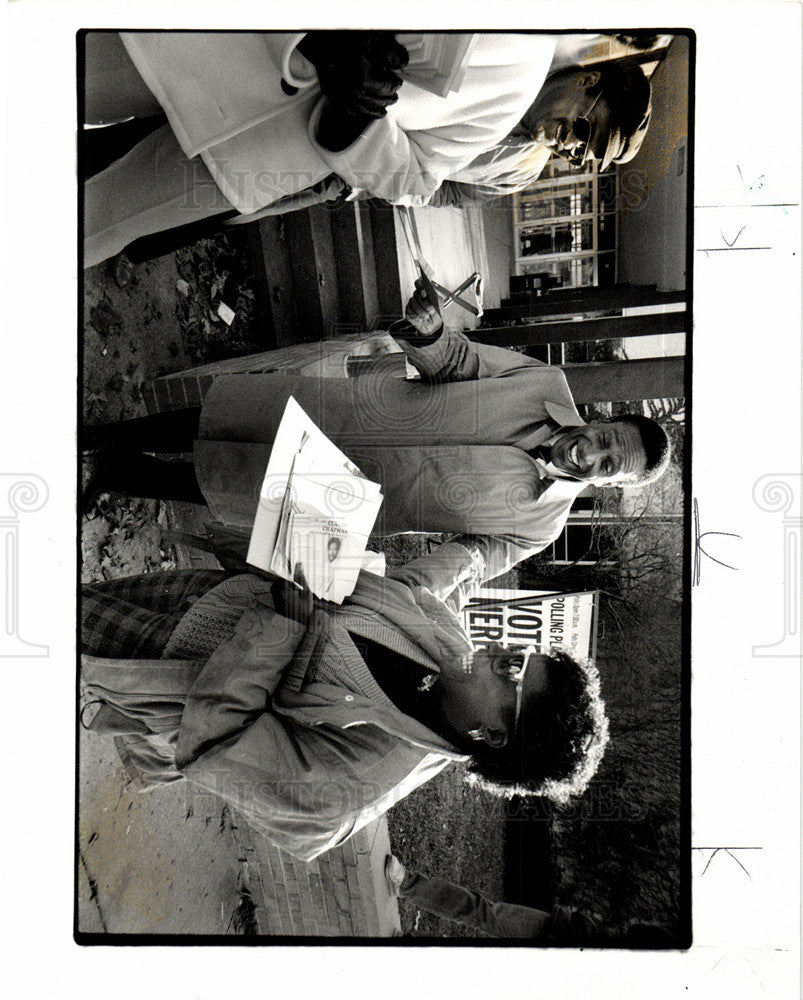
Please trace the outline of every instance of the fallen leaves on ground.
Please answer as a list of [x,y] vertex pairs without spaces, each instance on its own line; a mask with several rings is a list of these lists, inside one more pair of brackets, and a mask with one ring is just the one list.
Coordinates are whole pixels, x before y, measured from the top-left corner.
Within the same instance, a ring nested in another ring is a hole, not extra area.
[[172,545],[162,543],[162,528],[159,522],[160,506],[159,501],[130,498],[108,493],[101,495],[83,520],[81,536],[83,561],[82,570],[82,583],[97,582],[164,569],[173,569],[177,567],[176,553]]
[[123,324],[123,316],[112,307],[108,299],[102,298],[97,304],[90,309],[89,316],[89,322],[100,335],[106,337],[113,331],[119,332]]
[[[242,247],[236,245],[238,235],[222,233],[176,251],[176,264],[180,277],[177,283],[176,315],[182,327],[184,346],[188,354],[194,361],[202,363],[257,352],[265,349],[254,289],[255,280],[250,273]],[[234,315],[229,325],[219,312],[221,304],[233,311]]]

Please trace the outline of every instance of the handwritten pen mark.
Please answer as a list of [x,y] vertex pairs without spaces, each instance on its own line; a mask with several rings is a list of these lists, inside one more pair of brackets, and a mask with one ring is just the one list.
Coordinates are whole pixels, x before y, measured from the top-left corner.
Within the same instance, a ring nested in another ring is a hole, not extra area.
[[766,992],[766,988],[763,981],[759,976],[746,954],[743,954],[742,957],[744,961],[748,966],[758,982],[762,990],[762,991]]
[[692,850],[703,851],[712,851],[702,872],[701,877],[705,875],[714,858],[719,852],[723,852],[732,858],[748,877],[752,882],[752,877],[747,869],[735,855],[733,851],[763,850],[762,847],[733,846],[729,847],[724,846],[720,847],[693,847]]
[[702,555],[708,558],[714,562],[726,568],[736,571],[738,568],[718,559],[709,553],[701,544],[703,539],[711,536],[732,537],[741,540],[741,535],[735,533],[719,531],[711,531],[701,532],[699,506],[696,496],[693,500],[694,540],[695,544],[694,549],[692,581],[693,586],[699,585],[701,576]]
[[720,227],[720,234],[724,242],[729,249],[733,249],[740,236],[744,231],[747,225],[742,225],[742,226],[732,241],[728,241]]

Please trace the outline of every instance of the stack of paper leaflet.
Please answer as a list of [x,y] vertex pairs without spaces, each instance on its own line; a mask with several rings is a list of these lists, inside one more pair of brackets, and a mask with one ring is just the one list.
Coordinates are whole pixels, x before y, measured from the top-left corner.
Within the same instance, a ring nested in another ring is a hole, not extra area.
[[339,604],[354,590],[360,570],[364,568],[381,573],[385,569],[382,555],[365,551],[383,499],[379,485],[367,479],[347,456],[324,435],[294,399],[290,397],[277,432],[261,491],[247,557],[248,563],[290,581],[305,582],[315,596]]
[[396,33],[396,40],[407,49],[409,63],[400,73],[402,77],[436,96],[444,97],[460,88],[467,69],[470,53],[475,36],[471,34],[434,32],[430,33]]

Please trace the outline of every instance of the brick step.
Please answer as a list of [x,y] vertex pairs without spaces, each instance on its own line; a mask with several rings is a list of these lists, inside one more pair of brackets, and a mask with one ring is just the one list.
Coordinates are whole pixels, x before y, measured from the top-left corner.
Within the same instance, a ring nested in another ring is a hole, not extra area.
[[390,849],[386,817],[380,817],[339,847],[332,849],[310,862],[302,862],[274,846],[261,834],[252,828],[242,816],[232,809],[233,821],[248,869],[250,886],[259,935],[269,935],[317,937],[388,938],[401,934],[397,899],[389,891],[384,878],[384,861]]
[[667,295],[684,296],[682,292],[672,293],[658,292],[655,285],[645,286],[636,286],[621,284],[609,287],[579,287],[551,288],[540,292],[536,289],[513,289],[508,298],[502,300],[502,306],[508,306],[549,301],[564,302],[579,300],[592,300],[611,303],[641,304],[654,298]]

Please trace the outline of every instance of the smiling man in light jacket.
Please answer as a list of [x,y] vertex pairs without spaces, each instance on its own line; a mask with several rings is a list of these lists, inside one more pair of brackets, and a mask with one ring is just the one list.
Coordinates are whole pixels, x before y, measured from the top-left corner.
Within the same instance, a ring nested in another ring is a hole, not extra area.
[[[465,73],[445,97],[402,77],[408,54],[398,41],[427,38],[387,32],[320,31],[305,33],[87,33],[85,120],[107,124],[127,115],[150,116],[152,132],[123,157],[113,144],[105,159],[110,165],[87,182],[85,202],[85,267],[114,255],[140,237],[175,229],[175,234],[141,244],[131,253],[142,259],[164,253],[211,230],[240,211],[239,223],[261,213],[289,211],[347,195],[380,198],[397,205],[458,204],[524,189],[538,177],[552,154],[566,158],[579,167],[594,159],[602,170],[636,156],[651,121],[651,86],[640,67],[611,63],[583,67],[592,35],[476,34],[450,37],[466,47]],[[91,138],[105,146],[104,130],[94,129]]]
[[[419,379],[403,379],[390,373],[366,374],[353,378],[321,378],[278,373],[220,375],[214,380],[202,406],[85,430],[84,442],[102,447],[96,488],[114,488],[135,496],[206,503],[218,522],[250,534],[272,444],[291,394],[322,431],[372,480],[381,484],[384,498],[374,530],[378,534],[418,531],[492,536],[498,543],[484,565],[489,580],[549,545],[564,529],[573,500],[589,485],[643,484],[660,476],[668,465],[670,448],[666,433],[656,422],[637,414],[586,423],[576,409],[563,371],[511,350],[473,343],[464,334],[445,328],[420,279],[406,310],[410,326],[394,335],[419,374]],[[192,452],[195,463],[160,460],[142,452]]]

